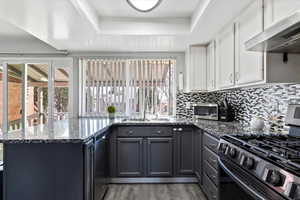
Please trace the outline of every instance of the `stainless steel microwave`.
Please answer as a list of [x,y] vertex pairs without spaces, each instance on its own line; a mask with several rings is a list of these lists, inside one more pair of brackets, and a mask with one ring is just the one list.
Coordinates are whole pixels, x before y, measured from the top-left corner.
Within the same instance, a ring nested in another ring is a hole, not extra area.
[[218,120],[218,104],[210,103],[201,103],[197,104],[194,104],[193,107],[193,115],[195,119],[201,119],[214,120]]
[[286,117],[286,125],[295,126],[300,126],[300,104],[290,104],[289,106],[288,104],[288,109]]

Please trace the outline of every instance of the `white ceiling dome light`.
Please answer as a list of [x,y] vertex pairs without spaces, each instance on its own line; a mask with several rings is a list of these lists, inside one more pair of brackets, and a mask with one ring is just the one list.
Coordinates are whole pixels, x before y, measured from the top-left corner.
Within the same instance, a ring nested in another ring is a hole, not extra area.
[[136,10],[140,12],[149,12],[153,10],[154,9],[159,6],[159,4],[163,1],[161,0],[126,0],[129,5]]

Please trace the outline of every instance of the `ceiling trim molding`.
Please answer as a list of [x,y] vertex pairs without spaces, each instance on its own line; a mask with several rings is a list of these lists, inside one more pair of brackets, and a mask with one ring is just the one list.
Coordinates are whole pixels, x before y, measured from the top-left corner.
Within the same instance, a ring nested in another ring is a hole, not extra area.
[[100,25],[102,30],[101,32],[102,34],[119,35],[185,35],[190,33],[190,18],[160,18],[156,19],[144,18],[130,18],[108,17],[102,17],[100,21]]
[[205,12],[207,8],[209,5],[213,0],[205,0],[201,1],[197,8],[194,12],[191,18],[191,20],[190,31],[193,32],[193,31],[197,25],[198,22],[201,18]]
[[97,33],[99,33],[101,32],[100,23],[100,18],[97,13],[97,12],[94,8],[89,5],[91,4],[86,1],[88,0],[69,0],[75,8],[80,14],[86,18],[93,27]]

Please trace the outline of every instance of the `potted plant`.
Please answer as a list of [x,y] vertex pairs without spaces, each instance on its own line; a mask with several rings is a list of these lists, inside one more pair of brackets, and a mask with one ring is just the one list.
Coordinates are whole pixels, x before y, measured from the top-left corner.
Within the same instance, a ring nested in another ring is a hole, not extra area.
[[112,105],[107,107],[107,111],[109,115],[109,119],[114,119],[115,117],[116,110],[115,106]]

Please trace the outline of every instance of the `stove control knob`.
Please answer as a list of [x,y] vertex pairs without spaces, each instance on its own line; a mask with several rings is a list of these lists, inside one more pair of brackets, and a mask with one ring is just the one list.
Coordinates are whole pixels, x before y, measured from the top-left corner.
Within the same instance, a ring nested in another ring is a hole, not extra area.
[[300,184],[292,182],[290,182],[287,184],[286,191],[285,189],[284,194],[290,198],[295,199],[300,199]]
[[272,185],[275,186],[281,186],[282,184],[282,182],[281,173],[275,170],[271,170],[269,173],[269,177],[267,181]]
[[237,150],[236,149],[232,147],[230,150],[229,154],[231,158],[235,158],[237,154]]
[[220,146],[219,150],[221,150],[219,151],[225,153],[226,149],[228,145],[224,143],[223,142]]
[[252,158],[248,157],[245,161],[245,164],[246,168],[250,170],[254,168],[255,166],[255,160]]

